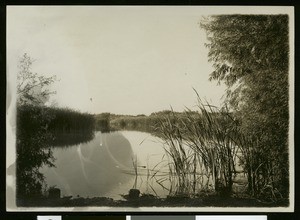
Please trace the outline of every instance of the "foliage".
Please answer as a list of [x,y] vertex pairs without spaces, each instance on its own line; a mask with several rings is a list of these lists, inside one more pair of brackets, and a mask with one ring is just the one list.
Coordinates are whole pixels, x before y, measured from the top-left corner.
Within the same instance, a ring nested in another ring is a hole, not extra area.
[[110,121],[111,127],[117,130],[123,130],[121,129],[131,130],[135,130],[147,132],[153,132],[153,126],[155,123],[156,122],[155,117],[147,116],[120,116]]
[[267,197],[274,200],[284,197],[288,197],[288,180],[289,176],[288,165],[288,125],[289,121],[288,104],[288,72],[289,62],[288,15],[220,15],[211,17],[202,21],[201,26],[207,31],[209,52],[208,56],[215,69],[210,75],[210,79],[225,83],[228,87],[227,94],[227,102],[234,113],[240,124],[239,131],[241,135],[239,143],[243,148],[245,159],[245,167],[248,171],[249,191],[257,197]]
[[130,115],[115,115],[111,114],[110,117],[110,125],[112,129],[116,130],[120,130],[124,129],[129,130],[135,130],[144,132],[148,132],[158,136],[161,135],[156,131],[157,125],[160,121],[168,115],[173,114],[177,115],[178,117],[182,117],[183,113],[171,111],[172,110],[164,110],[162,111],[152,113],[148,116],[141,114],[136,116]]
[[17,166],[16,172],[17,176],[16,190],[17,188],[17,202],[22,206],[22,200],[29,198],[37,198],[42,196],[44,186],[44,176],[40,173],[39,168],[44,165],[53,166],[54,159],[49,144],[52,137],[51,133],[49,131],[49,122],[52,120],[53,116],[48,108],[44,107],[45,102],[48,100],[50,95],[54,93],[49,90],[49,85],[54,82],[55,77],[45,77],[31,71],[33,60],[25,53],[20,61],[20,70],[17,76],[18,81],[17,88],[17,129],[16,136],[17,142],[16,144]]
[[48,128],[49,123],[53,116],[46,107],[38,107],[30,105],[18,106],[17,113],[17,168],[16,172],[17,176],[17,195],[18,199],[41,197],[44,184],[44,176],[39,172],[39,168],[44,165],[53,166],[54,159],[49,145],[49,141],[52,137],[52,136]]
[[110,118],[111,114],[109,113],[102,113],[95,116],[96,123],[95,121],[96,125],[96,130],[98,130],[102,132],[107,132],[111,130],[110,123]]
[[45,77],[32,72],[31,68],[33,61],[26,53],[20,61],[20,71],[18,75],[18,79],[17,92],[18,96],[17,109],[17,129],[16,136],[17,142],[16,146],[17,162],[17,201],[20,206],[24,200],[30,198],[38,198],[43,196],[43,191],[45,187],[44,176],[39,170],[43,165],[54,166],[54,160],[50,146],[60,144],[64,141],[66,136],[62,138],[60,134],[68,134],[68,138],[72,137],[72,141],[84,141],[91,138],[93,134],[95,126],[94,116],[89,114],[84,114],[70,109],[54,108],[46,107],[45,103],[53,92],[48,88],[55,80],[55,76],[49,77]]
[[54,116],[49,125],[49,129],[54,133],[69,133],[76,132],[89,133],[94,131],[95,127],[95,119],[93,115],[86,113],[81,113],[81,112],[66,108],[50,108],[49,111],[51,111]]
[[174,188],[176,189],[175,194],[196,195],[199,190],[212,189],[224,196],[228,196],[232,190],[233,180],[237,158],[238,147],[234,144],[233,140],[234,132],[236,128],[236,124],[230,113],[224,109],[220,110],[215,107],[208,104],[204,105],[198,95],[198,112],[194,112],[189,109],[186,110],[184,114],[179,117],[175,114],[170,114],[166,115],[165,119],[161,120],[157,128],[161,134],[161,138],[165,141],[165,149],[171,160],[169,164],[170,172],[172,176],[171,183],[176,183]]
[[196,169],[195,156],[193,152],[185,146],[183,139],[182,125],[182,121],[177,117],[175,113],[169,112],[168,114],[164,114],[163,117],[159,117],[159,122],[156,128],[158,132],[160,137],[164,140],[164,148],[166,152],[169,159],[169,179],[171,186],[169,190],[171,194],[183,196],[190,195],[192,190],[196,187],[192,185],[196,180],[192,180],[193,175],[192,174],[196,175]]
[[26,105],[30,104],[35,105],[40,105],[40,106],[44,105],[49,98],[51,94],[56,93],[48,88],[57,78],[54,76],[48,77],[42,76],[32,72],[31,68],[34,61],[25,53],[20,61],[19,69],[20,69],[16,79],[18,80],[17,91],[18,96],[17,103],[20,105]]
[[50,107],[52,108],[48,108],[48,112],[53,116],[51,120],[48,125],[50,131],[53,137],[50,143],[54,146],[68,146],[89,141],[94,137],[95,123],[95,119],[93,115],[86,113],[81,113],[81,112],[66,108],[54,108]]

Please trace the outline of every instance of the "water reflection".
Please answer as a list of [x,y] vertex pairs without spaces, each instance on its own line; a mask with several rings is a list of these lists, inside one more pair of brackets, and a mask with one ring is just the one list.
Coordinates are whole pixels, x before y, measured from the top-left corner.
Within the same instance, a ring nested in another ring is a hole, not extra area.
[[53,133],[53,140],[49,143],[54,147],[67,147],[79,144],[80,143],[86,143],[90,141],[94,138],[95,135],[94,132],[89,132],[85,133],[79,132],[71,132],[67,133]]
[[[120,194],[126,194],[130,188],[139,188],[142,193],[158,193],[162,196],[167,194],[163,188],[156,183],[156,179],[150,176],[155,172],[160,171],[161,167],[156,165],[162,161],[164,153],[163,148],[149,138],[149,134],[140,132],[126,131],[121,132],[101,133],[96,133],[94,139],[86,143],[83,143],[66,148],[53,148],[53,154],[56,159],[55,164],[55,168],[42,167],[41,172],[45,175],[45,179],[48,186],[55,186],[61,189],[62,196],[75,196],[90,197],[105,196],[117,199],[121,199]],[[136,164],[138,176],[136,174],[134,164]]]

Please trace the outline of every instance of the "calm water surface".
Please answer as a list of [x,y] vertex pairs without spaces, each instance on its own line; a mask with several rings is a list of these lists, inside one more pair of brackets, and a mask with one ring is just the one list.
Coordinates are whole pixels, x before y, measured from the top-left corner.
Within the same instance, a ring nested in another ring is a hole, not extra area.
[[[87,143],[70,146],[60,147],[53,148],[53,154],[56,159],[54,168],[45,167],[41,168],[41,172],[45,175],[45,180],[48,186],[54,186],[60,188],[62,196],[101,197],[105,196],[116,199],[122,199],[121,194],[127,194],[130,188],[137,188],[143,193],[157,194],[161,197],[168,195],[168,191],[156,182],[159,182],[168,188],[168,172],[167,161],[161,140],[147,133],[134,131],[117,131],[119,132],[105,133],[97,132],[93,140]],[[136,164],[138,174],[137,176],[133,165]]]

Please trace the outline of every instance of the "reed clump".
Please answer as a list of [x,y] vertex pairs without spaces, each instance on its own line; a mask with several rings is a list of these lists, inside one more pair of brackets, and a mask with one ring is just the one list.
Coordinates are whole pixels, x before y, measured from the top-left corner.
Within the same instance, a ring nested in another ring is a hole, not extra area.
[[184,114],[179,117],[175,114],[168,114],[165,118],[161,119],[157,125],[157,129],[161,135],[160,136],[164,141],[166,152],[169,158],[170,182],[171,182],[170,193],[177,195],[183,195],[196,196],[200,191],[207,190],[212,190],[223,196],[229,196],[233,188],[233,179],[236,172],[236,168],[238,159],[239,147],[233,139],[236,134],[237,124],[231,113],[226,108],[220,109],[202,101],[198,96],[197,112],[191,110],[187,108]]
[[[227,107],[218,108],[207,103],[201,100],[197,93],[198,100],[197,105],[197,112],[187,108],[183,114],[177,114],[173,112],[160,118],[156,126],[156,132],[163,141],[165,150],[168,156],[169,164],[169,170],[170,194],[175,196],[179,195],[195,197],[203,192],[213,192],[222,197],[227,197],[233,194],[242,193],[265,202],[277,203],[286,200],[276,185],[280,180],[277,174],[280,170],[279,165],[273,158],[277,153],[262,145],[262,141],[244,132],[238,112],[230,112]],[[242,186],[242,190],[234,190]]]

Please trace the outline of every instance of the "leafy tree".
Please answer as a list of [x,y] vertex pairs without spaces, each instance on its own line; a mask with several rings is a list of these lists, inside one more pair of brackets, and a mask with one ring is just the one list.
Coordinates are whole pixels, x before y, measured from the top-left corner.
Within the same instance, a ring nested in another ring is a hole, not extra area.
[[24,105],[29,104],[43,106],[48,100],[51,94],[54,94],[55,92],[49,90],[49,85],[53,83],[56,79],[56,76],[47,77],[38,75],[37,73],[33,73],[31,69],[32,65],[34,61],[25,53],[20,61],[19,72],[17,76],[18,82],[17,89],[18,99],[17,101],[19,105]]
[[41,198],[44,187],[44,176],[39,172],[39,168],[44,165],[53,166],[54,159],[48,142],[52,138],[52,134],[48,131],[48,125],[52,118],[52,114],[49,114],[49,109],[45,107],[38,107],[29,105],[18,106],[17,119],[17,167],[16,171],[17,181],[17,196],[19,205],[22,205],[22,200],[30,198]]
[[55,77],[48,77],[40,76],[36,73],[31,73],[31,67],[33,60],[25,53],[20,62],[20,70],[18,75],[17,96],[18,94],[17,105],[17,145],[16,143],[17,165],[16,173],[17,179],[17,198],[18,205],[22,205],[25,199],[41,197],[44,185],[44,176],[39,172],[39,168],[44,165],[53,166],[53,159],[52,152],[49,145],[49,141],[52,137],[52,136],[48,129],[50,121],[53,117],[49,109],[43,106],[53,92],[48,89],[49,85],[54,82]]
[[289,120],[288,103],[289,99],[288,88],[289,49],[288,32],[288,15],[218,15],[209,17],[202,21],[200,26],[206,30],[209,43],[205,45],[209,48],[208,56],[215,70],[210,75],[210,79],[227,84],[227,102],[240,124],[240,132],[243,137],[244,142],[239,142],[245,153],[246,161],[245,167],[248,172],[249,189],[255,196],[266,195],[274,199],[287,197],[289,185],[288,156],[288,126]]

